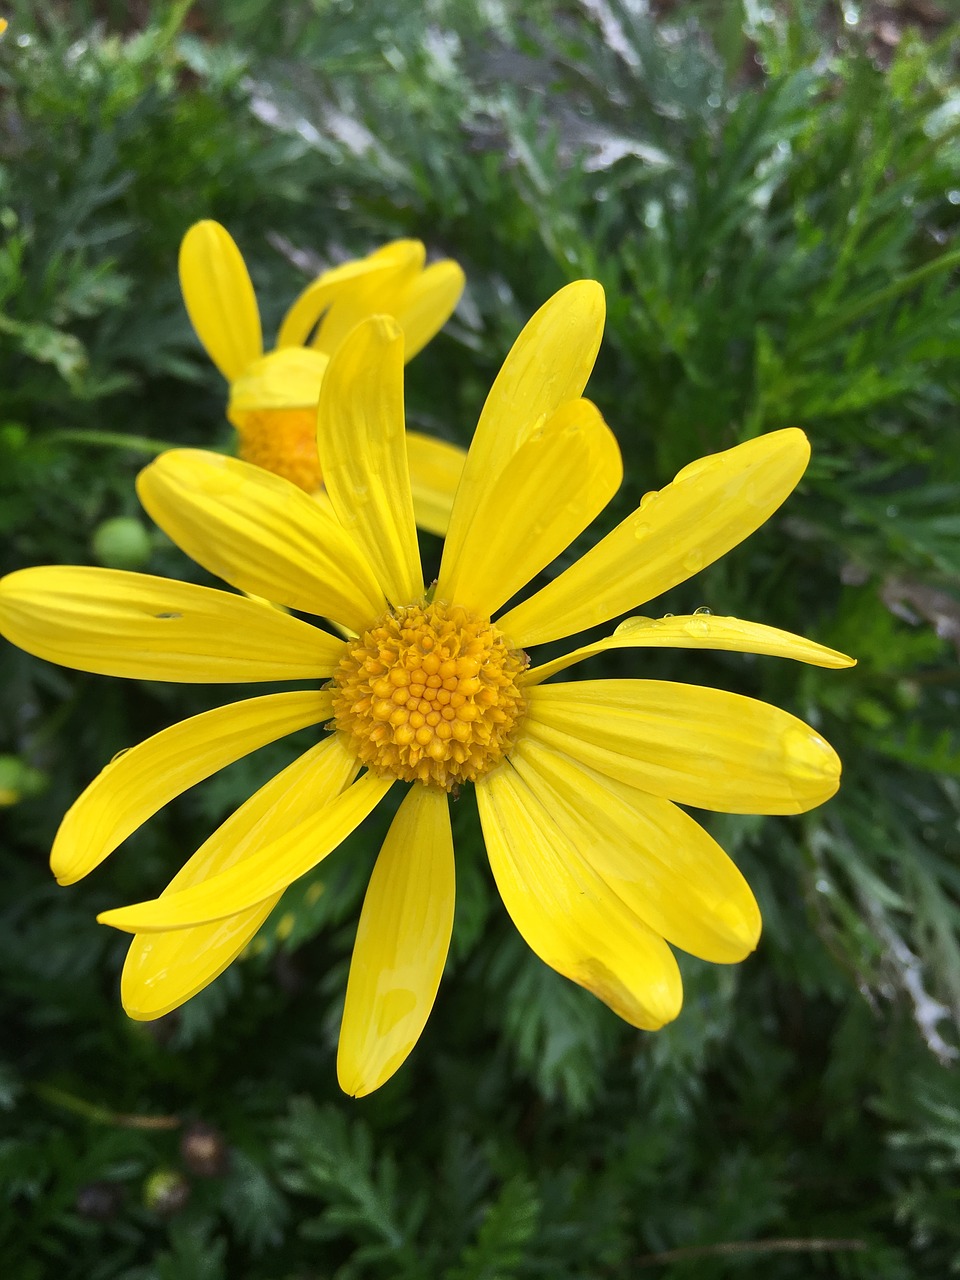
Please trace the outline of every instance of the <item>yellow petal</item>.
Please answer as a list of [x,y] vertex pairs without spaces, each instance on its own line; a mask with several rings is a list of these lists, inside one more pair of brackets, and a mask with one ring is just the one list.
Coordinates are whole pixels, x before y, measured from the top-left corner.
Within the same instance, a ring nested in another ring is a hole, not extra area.
[[332,358],[321,391],[318,415],[318,446],[326,490],[341,523],[365,555],[391,605],[407,605],[423,595],[423,584],[406,452],[403,394],[403,339],[397,325],[383,315],[363,322],[346,338]]
[[371,255],[365,258],[344,263],[323,273],[302,291],[286,313],[279,331],[276,345],[278,350],[305,345],[313,330],[325,312],[339,299],[375,284],[389,279],[398,273],[398,264],[388,258]]
[[655,680],[597,680],[576,683],[536,686],[525,691],[527,712],[522,732],[607,776],[655,795],[708,810],[739,813],[796,814],[817,806],[837,792],[841,763],[828,743],[803,722],[779,709],[751,698],[716,689]]
[[665,942],[643,923],[591,868],[533,793],[508,762],[484,777],[477,787],[478,805],[490,864],[505,907],[528,945],[550,967],[593,993],[630,1024],[650,1031],[675,1018],[682,1004],[681,980],[674,956]]
[[[358,771],[357,761],[335,734],[314,746],[267,783],[221,825],[181,869],[164,891],[165,896],[193,886],[251,857],[268,841],[277,838],[330,802],[352,782]],[[156,1018],[179,1006],[221,973],[241,951],[280,898],[281,890],[253,907],[213,923],[159,933],[138,934],[132,939],[121,979],[121,999],[128,1015],[141,1021]]]
[[671,802],[609,779],[528,737],[522,737],[509,759],[525,782],[593,871],[653,930],[671,944],[714,964],[741,961],[756,947],[761,927],[759,908],[746,881],[726,853],[699,824]]
[[210,924],[160,933],[135,934],[130,945],[121,975],[121,1001],[127,1016],[138,1021],[149,1021],[159,1018],[181,1006],[218,977],[241,953],[260,928],[281,897],[281,892],[250,909]]
[[85,876],[156,812],[175,797],[222,768],[266,744],[306,726],[319,723],[332,714],[331,694],[315,691],[274,694],[224,706],[180,722],[116,756],[71,806],[58,829],[51,855],[51,867],[60,884],[70,884]]
[[228,381],[232,381],[262,354],[262,338],[259,314],[252,283],[239,250],[229,233],[217,222],[206,220],[193,225],[184,236],[179,255],[180,284],[189,318],[196,333],[211,359]]
[[396,299],[391,311],[404,333],[404,361],[410,361],[440,330],[453,312],[463,292],[465,281],[463,270],[453,260],[442,260],[429,266],[408,283]]
[[265,604],[217,590],[133,572],[82,566],[46,566],[17,571],[0,580],[0,634],[33,655],[75,669],[114,676],[167,681],[213,683],[329,677],[342,656],[342,642],[325,632]]
[[654,598],[716,560],[756,530],[788,496],[802,475],[809,457],[809,445],[802,431],[786,428],[689,464],[661,491],[646,497],[639,508],[582,558],[544,588],[501,618],[497,624],[519,645],[525,647],[575,633],[598,624]]
[[618,444],[593,403],[582,399],[565,402],[509,459],[495,482],[482,495],[456,561],[448,565],[445,581],[446,597],[487,618],[568,546],[613,497],[622,479],[622,464]]
[[406,437],[411,486],[417,526],[440,536],[444,535],[448,526],[453,501],[463,468],[466,452],[458,446],[408,430]]
[[266,409],[311,408],[316,406],[328,359],[324,354],[301,347],[289,347],[268,354],[252,362],[231,385],[227,414],[234,426],[241,427],[246,414]]
[[525,326],[509,353],[486,400],[469,451],[447,535],[438,585],[438,598],[450,599],[446,581],[458,562],[476,510],[487,489],[492,488],[508,460],[564,402],[579,398],[591,373],[603,331],[605,305],[602,287],[594,281],[579,281],[566,286],[545,303]]
[[618,626],[612,635],[530,670],[521,677],[524,684],[537,684],[573,664],[610,649],[632,647],[663,647],[733,651],[783,657],[823,667],[838,669],[855,665],[855,660],[841,653],[785,631],[735,618],[699,613],[691,615],[668,616],[660,619],[641,617],[628,618]]
[[97,920],[128,932],[159,932],[213,922],[251,908],[281,891],[320,862],[358,826],[390,788],[394,779],[380,778],[368,773],[314,814],[273,838],[273,832],[266,831],[256,850],[241,864],[208,876],[204,881],[165,895],[161,898],[101,913]]
[[339,1085],[350,1096],[365,1096],[380,1087],[403,1063],[418,1040],[433,1006],[447,955],[453,924],[455,889],[454,854],[447,795],[438,789],[414,785],[408,792],[392,824],[379,855],[365,897],[350,968],[337,1059]]
[[163,454],[141,472],[136,483],[139,498],[152,518],[187,555],[240,590],[285,606],[328,617],[360,632],[386,610],[386,600],[360,550],[338,522],[309,496],[285,479],[244,461],[200,450],[177,449]]
[[419,275],[425,259],[425,249],[421,242],[413,240],[394,241],[370,255],[366,261],[384,270],[369,273],[338,296],[323,318],[312,342],[312,347],[329,355],[333,354],[357,325],[376,315],[395,316],[408,287]]

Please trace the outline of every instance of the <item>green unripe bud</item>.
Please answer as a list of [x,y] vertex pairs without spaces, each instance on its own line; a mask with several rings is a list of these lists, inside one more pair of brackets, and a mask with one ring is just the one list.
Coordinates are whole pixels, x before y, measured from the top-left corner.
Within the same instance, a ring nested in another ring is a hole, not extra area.
[[102,522],[94,532],[91,545],[94,556],[104,567],[130,570],[142,568],[149,560],[152,548],[150,534],[138,520],[132,517],[115,517]]
[[157,1169],[144,1182],[143,1195],[143,1203],[148,1210],[165,1217],[171,1217],[182,1210],[190,1199],[190,1186],[183,1174],[171,1169]]
[[12,805],[23,799],[38,795],[45,789],[48,779],[44,773],[26,763],[15,755],[0,755],[0,807]]

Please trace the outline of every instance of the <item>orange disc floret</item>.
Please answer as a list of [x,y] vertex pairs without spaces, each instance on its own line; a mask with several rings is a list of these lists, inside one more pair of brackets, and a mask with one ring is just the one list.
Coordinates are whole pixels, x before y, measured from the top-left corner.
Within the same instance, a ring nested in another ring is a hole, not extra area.
[[316,440],[316,409],[303,407],[272,407],[247,411],[237,415],[238,453],[243,460],[284,477],[303,490],[311,494],[321,487],[322,478]]
[[451,790],[464,781],[475,781],[495,766],[509,750],[525,706],[516,680],[529,662],[523,651],[510,649],[495,625],[459,606],[425,602],[390,611],[355,641],[350,641],[333,680],[335,722],[369,770]]

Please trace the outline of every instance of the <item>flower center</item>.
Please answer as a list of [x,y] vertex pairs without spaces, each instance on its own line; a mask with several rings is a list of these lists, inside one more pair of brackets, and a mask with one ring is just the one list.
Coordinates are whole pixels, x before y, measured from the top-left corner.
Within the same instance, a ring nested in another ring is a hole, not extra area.
[[316,408],[271,407],[246,411],[235,416],[239,439],[238,452],[242,459],[282,476],[310,494],[321,486],[322,480],[316,440]]
[[465,781],[475,781],[495,766],[509,749],[525,705],[516,681],[529,662],[524,652],[510,649],[495,626],[457,605],[425,602],[391,611],[355,641],[351,641],[333,679],[335,724],[349,739],[359,758],[373,771],[450,790]]

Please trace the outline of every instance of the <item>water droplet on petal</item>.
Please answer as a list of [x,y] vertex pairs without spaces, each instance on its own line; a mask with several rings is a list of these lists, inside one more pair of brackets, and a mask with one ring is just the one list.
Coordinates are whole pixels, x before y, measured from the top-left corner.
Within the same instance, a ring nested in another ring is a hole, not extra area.
[[682,561],[683,567],[688,573],[692,574],[697,572],[703,567],[704,561],[704,557],[701,549],[692,549],[684,556]]
[[717,469],[718,465],[723,465],[722,460],[715,455],[710,455],[695,460],[684,467],[677,473],[673,483],[689,481]]
[[697,608],[694,612],[695,616],[702,616],[711,615],[711,608],[704,606],[702,606]]
[[649,491],[641,497],[637,510],[642,511],[654,499],[658,496],[659,491],[653,490],[655,491]]
[[650,534],[651,528],[649,524],[643,521],[636,521],[633,526],[633,532],[634,536],[637,540],[641,540]]

